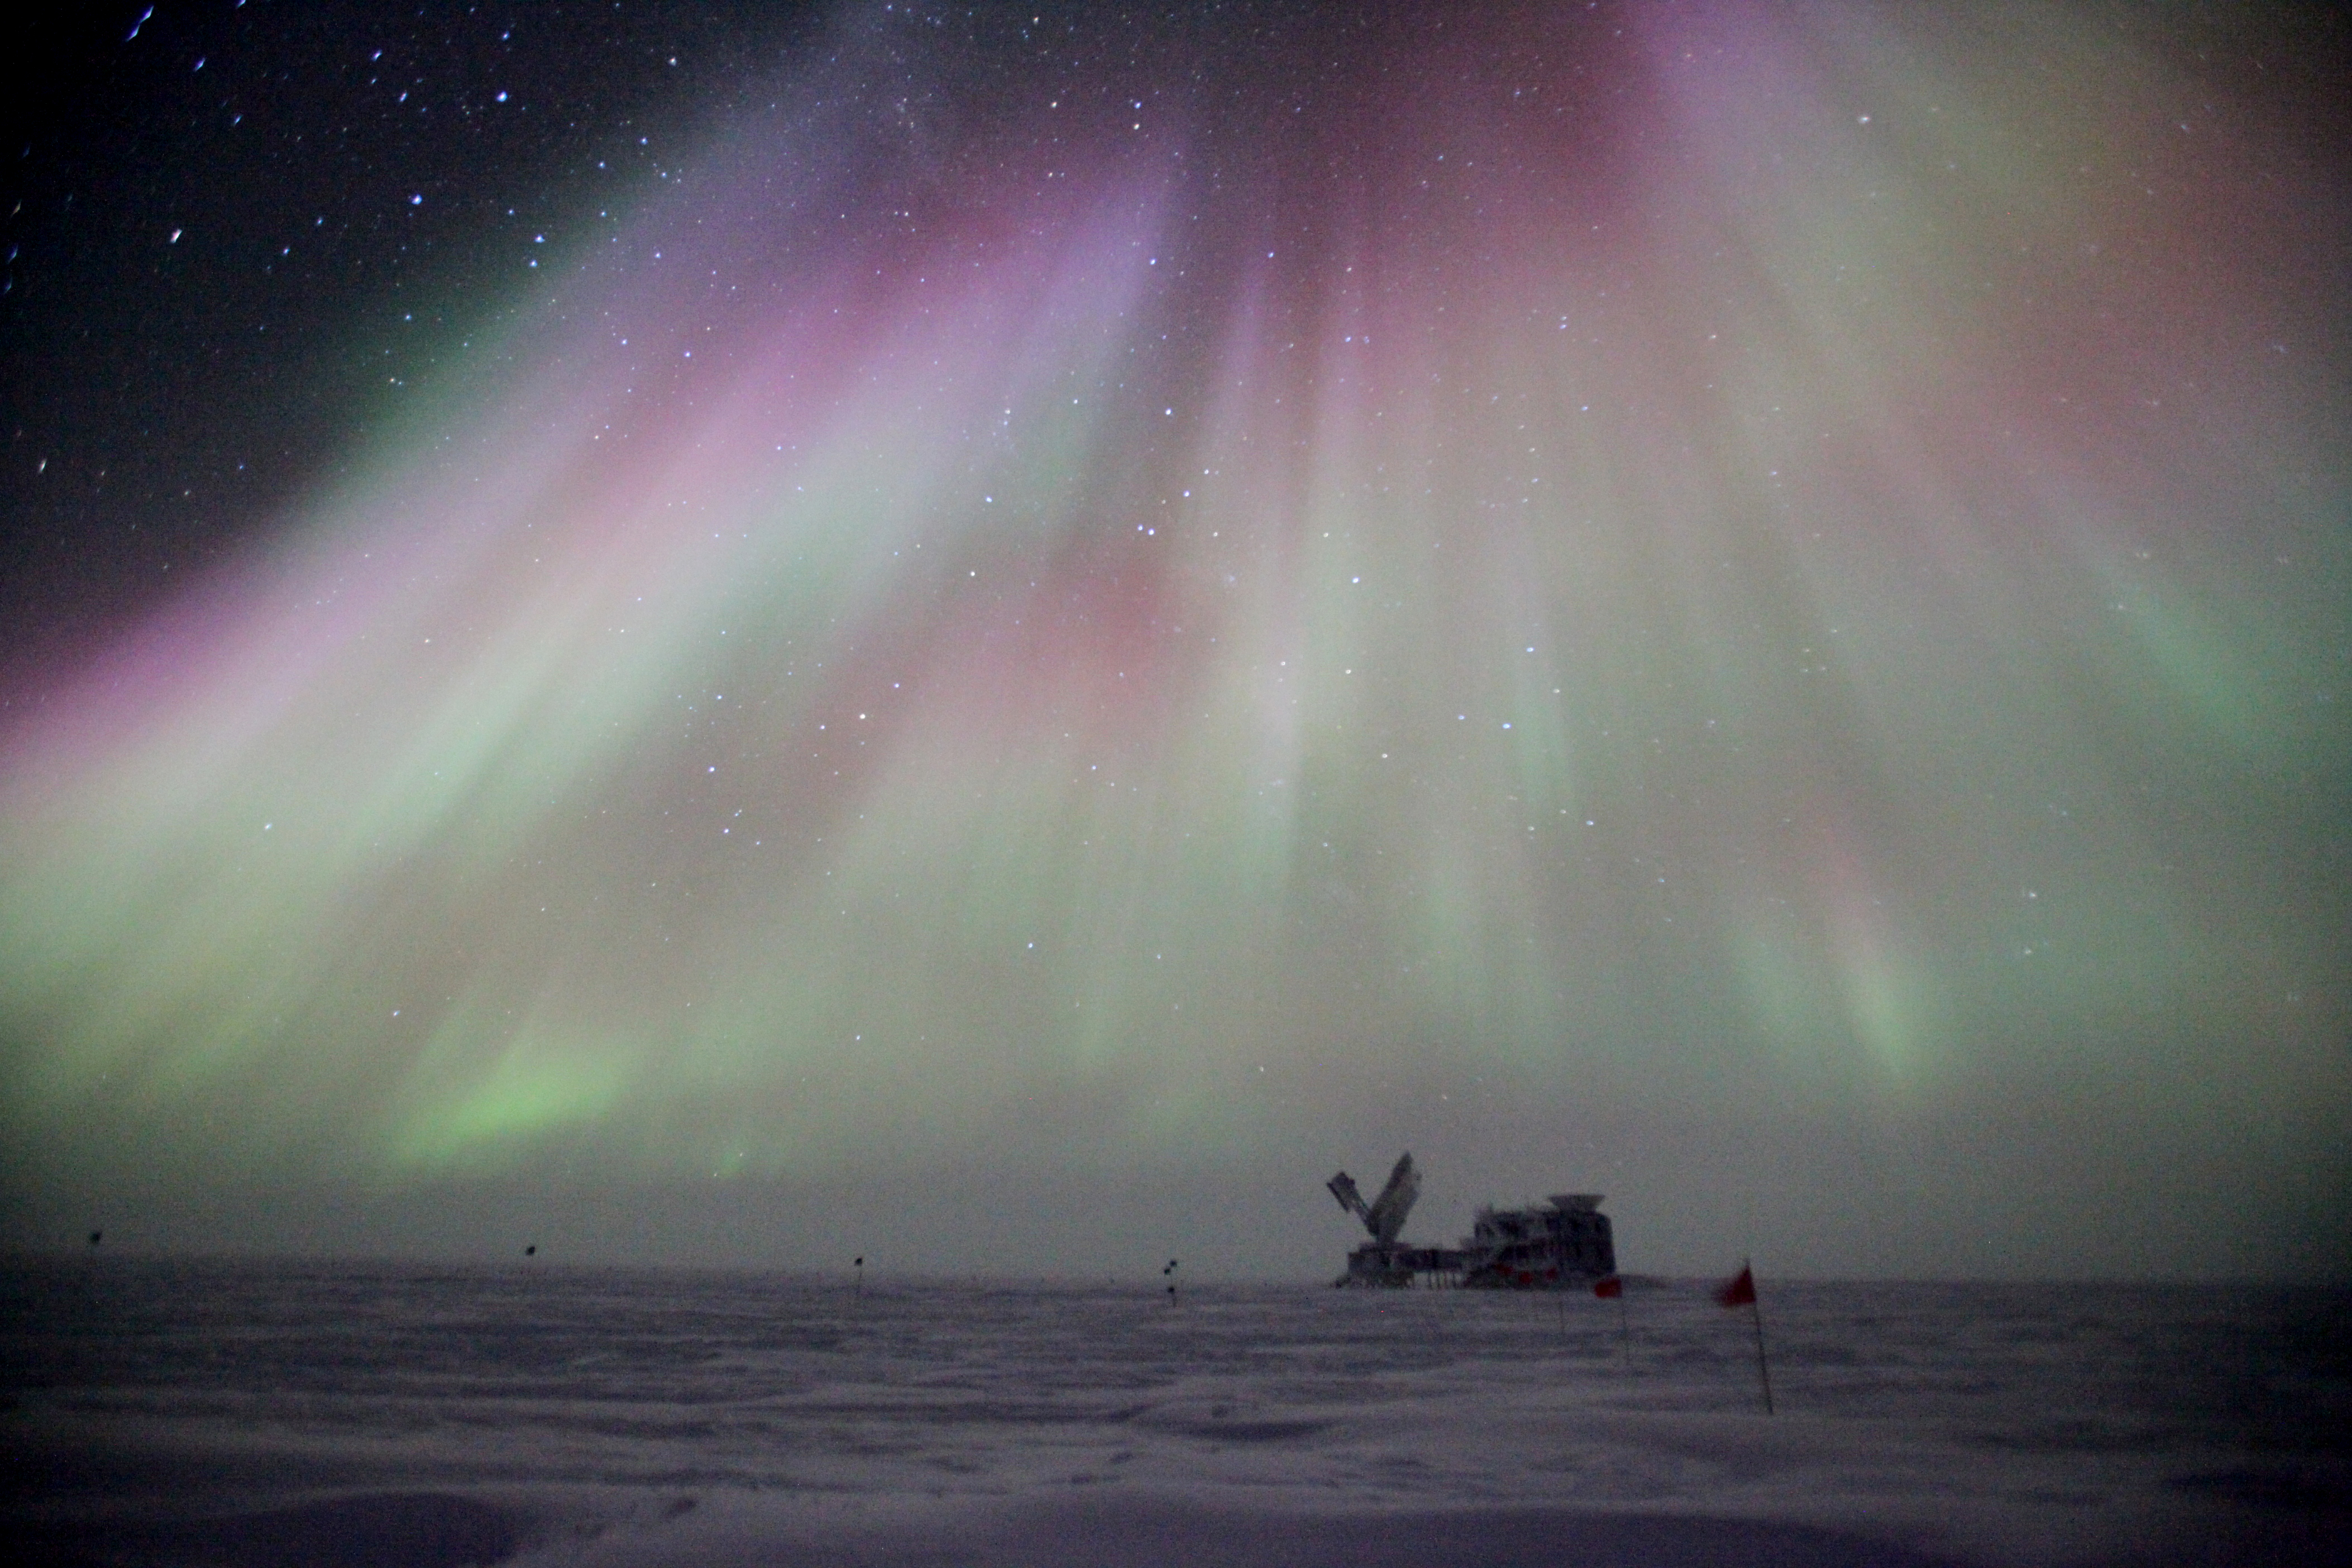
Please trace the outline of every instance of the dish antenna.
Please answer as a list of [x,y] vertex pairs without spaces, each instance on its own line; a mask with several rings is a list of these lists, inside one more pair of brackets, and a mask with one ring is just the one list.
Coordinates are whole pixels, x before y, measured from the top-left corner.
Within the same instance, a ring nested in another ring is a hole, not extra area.
[[1422,1177],[1409,1152],[1401,1155],[1378,1197],[1367,1205],[1355,1182],[1343,1169],[1326,1184],[1341,1207],[1359,1216],[1376,1243],[1384,1248],[1396,1246],[1410,1212],[1420,1194]]

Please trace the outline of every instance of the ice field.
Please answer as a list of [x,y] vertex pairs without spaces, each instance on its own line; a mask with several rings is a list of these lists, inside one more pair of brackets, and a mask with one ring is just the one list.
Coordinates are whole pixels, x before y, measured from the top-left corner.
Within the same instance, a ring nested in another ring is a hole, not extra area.
[[1310,1285],[1185,1285],[1171,1302],[1156,1280],[1033,1285],[526,1268],[450,1269],[364,1264],[18,1263],[5,1273],[6,1529],[35,1561],[60,1563],[2183,1563],[2352,1561],[2352,1297],[2254,1288],[1779,1283],[1764,1279],[1762,1308],[1777,1414],[1763,1414],[1748,1314],[1717,1307],[1706,1281],[1633,1280],[1623,1308],[1584,1295],[1337,1291]]

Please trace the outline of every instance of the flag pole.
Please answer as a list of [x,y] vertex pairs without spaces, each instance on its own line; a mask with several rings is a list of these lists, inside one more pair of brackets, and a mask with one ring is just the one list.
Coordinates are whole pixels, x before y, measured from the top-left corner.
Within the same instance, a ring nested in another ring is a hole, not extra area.
[[[1764,1406],[1768,1415],[1773,1414],[1773,1405],[1760,1313],[1760,1304],[1751,1284],[1748,1293],[1748,1300],[1755,1334]],[[1748,1259],[1743,1258],[1743,1272],[1752,1279],[1751,1265]]]
[[1595,1294],[1604,1299],[1615,1299],[1620,1317],[1621,1335],[1627,1368],[1631,1368],[1630,1328],[1622,1278],[1613,1273],[1596,1281],[1594,1285]]
[[1721,1306],[1730,1310],[1746,1304],[1750,1310],[1756,1342],[1759,1375],[1765,1410],[1768,1415],[1774,1413],[1759,1298],[1752,1269],[1752,1261],[1744,1258],[1742,1268],[1738,1274],[1716,1291],[1716,1299]]

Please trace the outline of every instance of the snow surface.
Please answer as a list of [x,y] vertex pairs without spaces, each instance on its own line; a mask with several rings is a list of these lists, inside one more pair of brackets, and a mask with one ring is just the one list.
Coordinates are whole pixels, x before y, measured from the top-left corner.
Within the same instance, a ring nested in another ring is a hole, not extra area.
[[362,1265],[19,1262],[0,1272],[6,1533],[33,1562],[98,1563],[556,1564],[891,1563],[1978,1563],[2352,1562],[2352,1295],[2249,1288],[1760,1283],[1776,1415],[1762,1412],[1750,1317],[1716,1306],[1706,1281],[1633,1280],[1625,1300],[1442,1291],[1347,1292],[1310,1286],[1028,1285],[546,1268],[444,1269]]

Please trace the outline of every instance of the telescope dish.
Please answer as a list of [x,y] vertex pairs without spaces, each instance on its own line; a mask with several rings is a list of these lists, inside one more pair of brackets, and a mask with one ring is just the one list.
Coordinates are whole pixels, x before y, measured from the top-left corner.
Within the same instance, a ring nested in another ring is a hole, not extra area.
[[1395,1246],[1420,1193],[1422,1177],[1409,1152],[1402,1154],[1378,1197],[1367,1205],[1353,1179],[1342,1170],[1326,1184],[1341,1207],[1357,1215],[1376,1242],[1384,1247]]

